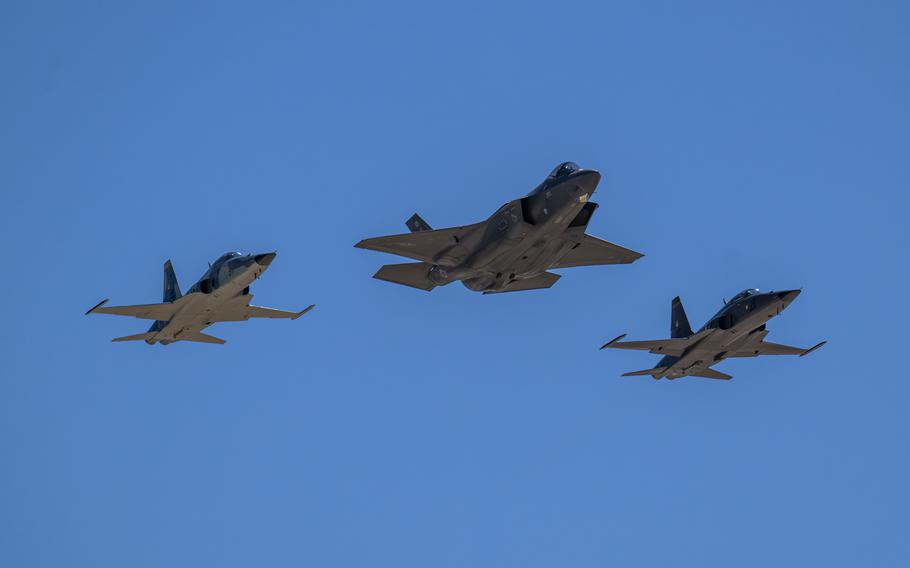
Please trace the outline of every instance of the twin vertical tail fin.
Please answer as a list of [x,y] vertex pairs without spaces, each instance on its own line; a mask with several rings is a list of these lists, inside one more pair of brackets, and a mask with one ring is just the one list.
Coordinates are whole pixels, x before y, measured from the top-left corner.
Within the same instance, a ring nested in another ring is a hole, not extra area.
[[416,213],[405,222],[409,230],[413,233],[421,232],[426,231],[431,231],[432,227]]
[[685,338],[690,337],[693,333],[679,295],[672,300],[671,309],[671,338]]

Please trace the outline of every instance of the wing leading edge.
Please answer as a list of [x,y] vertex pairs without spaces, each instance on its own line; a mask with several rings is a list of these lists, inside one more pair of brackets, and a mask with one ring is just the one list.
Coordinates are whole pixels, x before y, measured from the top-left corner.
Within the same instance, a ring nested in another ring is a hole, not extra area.
[[638,350],[645,350],[655,354],[669,355],[678,357],[683,355],[685,351],[715,331],[713,328],[704,330],[687,338],[620,342],[624,335],[617,338],[603,345],[601,349],[608,348]]
[[252,299],[253,295],[246,295],[240,297],[213,313],[210,321],[215,322],[221,322],[244,321],[254,318],[283,319],[289,319],[294,320],[307,313],[315,307],[315,304],[311,305],[300,311],[291,311],[252,305],[248,305]]
[[357,243],[355,247],[393,254],[429,263],[433,263],[437,256],[451,246],[459,243],[466,232],[476,225],[433,230],[421,230],[417,232],[364,239]]
[[729,355],[735,357],[751,357],[763,355],[794,355],[805,356],[826,344],[825,340],[810,348],[804,348],[764,341],[761,341],[756,345],[743,349]]
[[115,315],[130,316],[141,319],[165,321],[169,321],[182,306],[183,297],[173,302],[166,302],[164,303],[106,307],[107,298],[86,312],[86,315],[93,313],[99,313]]

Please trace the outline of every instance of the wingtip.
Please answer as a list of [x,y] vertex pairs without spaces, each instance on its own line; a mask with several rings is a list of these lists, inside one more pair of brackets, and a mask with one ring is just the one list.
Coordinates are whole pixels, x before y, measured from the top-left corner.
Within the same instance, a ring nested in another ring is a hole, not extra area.
[[290,319],[295,320],[304,315],[313,309],[317,305],[313,304],[312,304],[299,312],[294,316]]
[[600,351],[606,348],[623,339],[627,334],[626,335],[625,333],[618,336],[606,343],[600,347]]
[[109,299],[104,299],[84,313],[86,314],[84,315],[88,315],[92,313],[96,310],[101,307],[109,301]]
[[827,342],[827,340],[824,340],[800,354],[800,357],[803,357],[809,354],[825,345]]

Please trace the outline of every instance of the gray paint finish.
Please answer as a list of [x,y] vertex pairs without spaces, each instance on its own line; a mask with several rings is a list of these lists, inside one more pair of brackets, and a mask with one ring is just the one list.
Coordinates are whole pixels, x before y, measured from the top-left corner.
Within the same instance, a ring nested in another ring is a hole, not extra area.
[[692,333],[680,297],[674,298],[671,305],[671,339],[661,340],[621,342],[625,335],[618,336],[600,348],[643,350],[663,356],[656,366],[650,369],[626,373],[622,376],[650,375],[655,379],[665,378],[672,379],[688,376],[718,379],[729,379],[733,377],[711,368],[714,364],[731,357],[753,357],[761,355],[806,355],[824,345],[825,340],[808,349],[763,341],[767,334],[766,322],[786,309],[800,293],[800,290],[787,290],[779,292],[761,292],[756,289],[748,289],[739,293],[728,302],[696,333]]
[[252,255],[230,252],[224,254],[211,264],[203,276],[188,290],[186,295],[182,295],[170,259],[164,264],[163,303],[154,304],[106,307],[106,299],[87,311],[86,315],[96,313],[130,316],[155,321],[147,332],[113,339],[114,342],[142,340],[149,344],[159,343],[165,345],[178,341],[224,344],[224,340],[201,332],[216,322],[243,321],[253,318],[281,318],[296,319],[312,309],[314,304],[298,312],[288,311],[251,305],[250,285],[265,272],[276,256],[275,252]]
[[546,179],[527,196],[505,204],[486,220],[475,224],[436,230],[416,214],[406,222],[411,233],[364,239],[354,246],[410,258],[419,262],[387,265],[380,268],[374,278],[429,291],[458,280],[470,290],[490,293],[549,288],[561,277],[546,270],[581,266],[631,263],[640,258],[642,254],[586,234],[585,230],[598,205],[589,201],[600,180],[599,171],[578,168],[573,162],[565,162],[556,167]]

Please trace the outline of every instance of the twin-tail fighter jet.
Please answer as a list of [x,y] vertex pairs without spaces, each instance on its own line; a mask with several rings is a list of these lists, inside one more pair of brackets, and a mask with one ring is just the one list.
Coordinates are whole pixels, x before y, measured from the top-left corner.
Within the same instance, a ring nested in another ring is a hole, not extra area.
[[374,278],[429,291],[458,280],[468,289],[486,294],[548,288],[561,277],[547,270],[582,266],[632,263],[643,254],[586,234],[585,230],[598,205],[589,201],[601,178],[598,171],[581,168],[570,161],[556,167],[548,177],[527,196],[507,203],[485,221],[465,226],[433,230],[417,213],[406,222],[411,233],[365,239],[354,246],[411,258],[419,262],[383,265]]
[[761,355],[795,355],[804,356],[824,345],[825,340],[808,349],[763,341],[767,333],[766,322],[781,313],[800,294],[800,290],[788,290],[780,292],[761,292],[756,289],[747,289],[732,298],[697,333],[693,333],[679,297],[673,298],[671,312],[671,339],[623,342],[624,334],[605,344],[601,348],[644,350],[664,356],[656,366],[650,369],[626,373],[622,376],[651,375],[655,380],[664,377],[670,380],[688,376],[727,380],[733,377],[711,368],[714,364],[731,357],[753,357]]
[[223,255],[210,265],[203,277],[189,289],[186,295],[182,295],[171,262],[167,261],[164,266],[164,290],[162,303],[126,306],[106,307],[107,298],[86,312],[131,316],[142,319],[155,320],[147,332],[113,339],[113,341],[129,341],[142,340],[149,344],[159,343],[165,345],[178,341],[224,344],[225,340],[202,333],[203,329],[217,322],[244,321],[253,318],[283,318],[296,319],[311,310],[314,304],[298,312],[249,305],[252,298],[249,287],[269,266],[276,256],[275,252],[252,255],[242,255],[234,251]]

